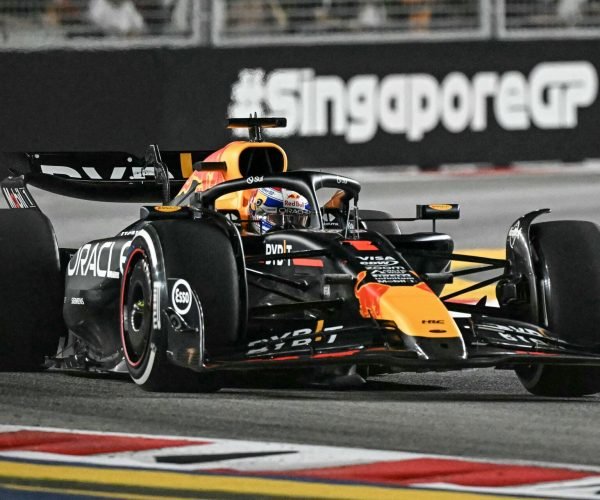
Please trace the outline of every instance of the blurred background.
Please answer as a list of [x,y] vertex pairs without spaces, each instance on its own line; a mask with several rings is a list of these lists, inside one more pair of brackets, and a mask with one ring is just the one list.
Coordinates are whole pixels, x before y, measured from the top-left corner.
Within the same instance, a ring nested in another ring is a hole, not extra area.
[[417,40],[488,39],[527,39],[545,37],[596,37],[600,19],[600,3],[596,0],[189,0],[4,0],[0,3],[1,29],[3,48],[23,49],[37,47],[129,47],[136,44],[177,46],[287,43],[346,43]]
[[[362,203],[403,216],[412,216],[414,203],[463,202],[463,221],[443,230],[454,231],[462,248],[502,247],[505,229],[522,212],[548,206],[554,208],[558,218],[595,218],[597,213],[597,161],[600,157],[598,83],[600,63],[600,0],[0,0],[0,152],[0,169],[18,165],[15,153],[43,151],[125,151],[140,155],[152,142],[167,150],[217,149],[233,135],[223,127],[227,116],[286,116],[289,127],[270,133],[287,149],[291,168],[332,168],[360,178],[368,189]],[[94,234],[85,220],[101,207],[72,210],[59,201],[52,202],[58,234],[71,246]],[[103,209],[105,223],[118,229],[124,212],[130,221],[137,207]]]
[[600,157],[600,146],[595,137],[599,125],[598,80],[600,21],[600,0],[0,0],[0,151],[59,150],[121,150],[141,153],[153,141],[168,149],[211,149],[230,137],[223,127],[226,116],[281,115],[288,117],[288,128],[276,133],[298,164],[323,167],[414,165],[431,170],[448,163],[473,163],[505,166],[520,161],[576,161]]

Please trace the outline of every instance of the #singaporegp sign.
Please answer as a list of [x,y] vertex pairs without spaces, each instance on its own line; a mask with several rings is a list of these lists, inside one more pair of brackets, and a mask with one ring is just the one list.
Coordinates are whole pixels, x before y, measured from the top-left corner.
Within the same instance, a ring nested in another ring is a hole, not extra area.
[[402,135],[410,142],[419,142],[430,132],[440,126],[452,133],[485,131],[492,121],[506,131],[521,131],[536,127],[543,130],[573,129],[577,127],[579,111],[595,103],[598,91],[598,76],[595,67],[587,61],[540,62],[527,74],[517,71],[496,72],[492,71],[476,72],[471,78],[458,71],[448,73],[441,81],[427,73],[377,75],[373,74],[358,74],[346,80],[336,75],[320,75],[310,68],[284,68],[267,72],[260,68],[248,68],[240,70],[237,81],[232,85],[229,116],[244,116],[257,111],[264,115],[287,116],[288,128],[271,131],[271,135],[280,137],[293,136],[309,137],[340,136],[349,144],[370,142],[380,130],[389,134]]

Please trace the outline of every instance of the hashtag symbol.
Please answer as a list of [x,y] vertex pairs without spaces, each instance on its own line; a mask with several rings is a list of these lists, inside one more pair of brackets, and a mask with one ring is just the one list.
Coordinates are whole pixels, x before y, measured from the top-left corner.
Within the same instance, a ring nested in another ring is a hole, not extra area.
[[228,111],[230,117],[246,117],[256,112],[259,116],[265,116],[268,112],[265,102],[266,93],[264,80],[265,76],[264,70],[260,68],[254,69],[244,69],[239,73],[237,82],[232,85],[231,98],[231,102]]

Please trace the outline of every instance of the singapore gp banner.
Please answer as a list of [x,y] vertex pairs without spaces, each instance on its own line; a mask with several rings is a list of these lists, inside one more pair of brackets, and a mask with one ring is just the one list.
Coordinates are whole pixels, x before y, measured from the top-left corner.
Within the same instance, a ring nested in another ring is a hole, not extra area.
[[165,149],[215,149],[231,136],[223,128],[225,116],[271,115],[288,117],[288,128],[272,132],[288,151],[291,167],[347,166],[481,162],[501,164],[527,160],[575,160],[600,157],[598,75],[600,68],[600,43],[592,41],[480,42],[302,47],[295,46],[231,49],[140,50],[115,52],[88,52],[0,53],[0,151],[47,150],[125,150],[140,153],[148,143],[157,143]]

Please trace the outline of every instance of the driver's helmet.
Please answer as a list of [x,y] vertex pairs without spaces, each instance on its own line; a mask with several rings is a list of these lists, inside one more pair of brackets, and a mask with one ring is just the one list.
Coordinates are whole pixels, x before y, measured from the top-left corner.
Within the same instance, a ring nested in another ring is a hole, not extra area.
[[251,196],[249,203],[250,229],[258,234],[262,234],[271,230],[275,227],[280,228],[294,228],[299,229],[308,227],[311,210],[310,205],[305,197],[296,192],[282,188],[277,188],[263,187],[256,190]]

